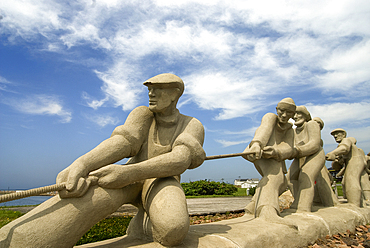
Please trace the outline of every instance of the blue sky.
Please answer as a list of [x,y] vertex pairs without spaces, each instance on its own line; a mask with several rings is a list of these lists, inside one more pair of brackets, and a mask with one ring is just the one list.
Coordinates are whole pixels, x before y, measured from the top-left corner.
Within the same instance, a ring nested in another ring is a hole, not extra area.
[[[47,0],[13,0],[0,2],[0,189],[15,188],[24,189],[53,184],[58,173],[76,159],[110,136],[115,126],[123,124],[130,111],[137,106],[148,104],[147,88],[141,83],[157,74],[169,72],[180,76],[185,82],[185,91],[179,103],[180,112],[197,118],[205,125],[206,134],[204,149],[208,155],[242,152],[249,142],[265,113],[274,111],[278,101],[286,97],[292,97],[298,105],[305,105],[314,117],[321,117],[326,124],[322,132],[326,153],[337,146],[329,131],[342,127],[359,142],[357,146],[370,153],[370,4],[367,0],[335,1],[243,1],[222,1],[160,0],[156,1],[80,0],[73,1]],[[241,158],[206,161],[200,168],[186,171],[182,177],[183,181],[206,179],[231,182],[235,179],[260,177],[252,164]]]

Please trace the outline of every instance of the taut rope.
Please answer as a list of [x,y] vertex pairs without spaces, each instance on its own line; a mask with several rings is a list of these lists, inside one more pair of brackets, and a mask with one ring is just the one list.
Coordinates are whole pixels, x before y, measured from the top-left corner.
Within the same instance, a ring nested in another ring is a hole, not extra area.
[[59,191],[65,189],[65,183],[59,183],[61,184],[56,184],[48,186],[42,187],[37,188],[24,191],[21,191],[13,193],[8,194],[0,195],[0,203],[14,200],[32,196],[36,196],[45,193],[55,191]]
[[[65,189],[66,187],[65,183],[61,183],[52,185],[49,186],[41,187],[24,191],[13,193],[0,195],[0,203],[1,203],[14,200],[32,196],[37,196],[44,193],[55,191],[59,191]],[[245,153],[239,153],[227,154],[219,155],[207,156],[204,160],[209,160],[225,158],[240,156],[251,154],[254,152],[243,152]]]

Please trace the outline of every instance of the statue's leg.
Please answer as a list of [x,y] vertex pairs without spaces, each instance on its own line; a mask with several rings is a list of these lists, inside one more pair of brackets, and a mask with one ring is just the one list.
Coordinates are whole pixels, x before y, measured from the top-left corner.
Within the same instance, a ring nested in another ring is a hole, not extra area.
[[320,151],[306,158],[306,162],[301,169],[301,172],[299,176],[299,189],[297,193],[298,206],[297,209],[300,212],[311,212],[311,209],[314,196],[314,188],[316,179],[318,175],[323,167],[325,163],[325,155],[322,149]]
[[167,246],[172,246],[180,244],[188,233],[189,225],[189,218],[185,195],[179,181],[173,177],[168,177],[166,178],[162,178],[147,180],[144,184],[142,195],[142,201],[146,216],[144,215],[144,233],[155,241]]
[[256,191],[256,207],[255,216],[263,219],[269,222],[287,225],[297,230],[297,226],[293,222],[280,217],[279,200],[278,201],[279,194],[279,190],[282,184],[284,184],[285,176],[283,172],[283,168],[284,162],[279,162],[273,159],[261,159],[254,162],[259,166],[263,173],[264,177],[262,178]]
[[58,195],[43,203],[28,213],[17,219],[0,229],[0,247],[56,247],[72,247],[80,238],[85,233],[95,224],[112,213],[124,203],[133,201],[133,198],[139,194],[141,186],[134,184],[121,189],[106,189],[96,186],[91,187],[84,196],[77,198],[73,198],[61,199]]
[[269,206],[275,209],[277,214],[279,214],[279,206],[278,199],[280,186],[284,183],[284,175],[282,169],[282,162],[278,162],[273,159],[261,159],[254,162],[260,168],[264,175],[259,184],[258,190],[256,190],[256,217],[260,217],[260,213],[261,209],[265,206]]
[[298,181],[300,172],[299,163],[299,159],[294,159],[289,169],[286,177],[288,182],[288,186],[294,198],[294,200],[290,207],[292,209],[297,209],[298,204],[298,200],[297,196],[299,187],[299,183]]
[[320,172],[316,180],[315,191],[315,198],[317,197],[318,198],[317,202],[322,204],[323,206],[328,207],[335,206],[339,204],[338,198],[337,197],[332,189],[331,184],[331,182],[328,169],[324,166]]
[[362,206],[362,193],[361,189],[360,180],[361,174],[364,169],[365,165],[362,160],[360,156],[353,156],[349,162],[346,168],[344,179],[346,196],[349,204],[350,203],[351,203],[359,207]]
[[256,198],[257,195],[256,194],[258,186],[255,191],[255,193],[252,198],[250,202],[246,205],[245,209],[245,213],[248,214],[253,214],[254,216],[255,212]]
[[363,194],[365,200],[369,201],[370,199],[370,182],[368,173],[364,170],[363,171],[361,174],[361,186]]

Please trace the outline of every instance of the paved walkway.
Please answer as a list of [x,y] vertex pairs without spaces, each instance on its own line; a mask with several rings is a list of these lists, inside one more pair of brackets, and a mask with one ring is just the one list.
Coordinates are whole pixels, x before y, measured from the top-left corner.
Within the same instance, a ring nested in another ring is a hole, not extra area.
[[187,199],[188,209],[190,215],[200,214],[223,213],[230,211],[230,212],[235,211],[239,211],[244,210],[245,206],[251,201],[251,197],[218,197],[216,198],[191,198]]
[[[236,212],[244,210],[244,208],[250,201],[252,197],[225,197],[203,198],[191,198],[187,199],[188,209],[190,215],[202,215],[220,213],[224,213],[228,211],[231,212]],[[125,204],[118,209],[112,216],[127,215],[135,215],[137,212],[137,208],[129,204]]]

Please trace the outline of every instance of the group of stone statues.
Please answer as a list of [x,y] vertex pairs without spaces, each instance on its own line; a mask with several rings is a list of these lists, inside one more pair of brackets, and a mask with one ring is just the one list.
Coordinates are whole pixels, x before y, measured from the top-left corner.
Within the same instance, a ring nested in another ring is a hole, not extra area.
[[[109,138],[92,150],[74,161],[71,165],[57,175],[57,183],[66,182],[66,189],[20,218],[3,227],[0,231],[0,247],[7,247],[45,247],[71,247],[96,223],[118,209],[122,204],[130,203],[139,208],[138,213],[131,221],[127,232],[128,236],[153,240],[167,246],[173,246],[181,243],[187,234],[189,227],[189,219],[185,196],[180,184],[180,176],[185,170],[196,168],[202,164],[206,156],[202,147],[204,139],[204,128],[197,119],[180,114],[176,106],[178,101],[184,90],[184,82],[175,75],[167,73],[158,75],[148,80],[143,84],[149,89],[149,106],[136,107],[129,115],[123,125],[117,127]],[[285,98],[278,103],[276,108],[277,114],[267,113],[264,117],[252,140],[244,152],[248,153],[244,158],[253,163],[262,177],[252,201],[246,208],[246,212],[274,222],[290,224],[280,217],[278,198],[288,187],[294,196],[293,211],[310,212],[314,201],[326,206],[338,205],[338,200],[332,189],[328,171],[325,165],[325,159],[333,162],[333,167],[338,169],[343,176],[344,191],[349,203],[362,207],[362,197],[370,201],[370,185],[364,152],[356,146],[356,139],[346,137],[346,131],[337,128],[331,133],[339,144],[335,150],[325,155],[321,138],[321,130],[325,123],[319,118],[312,118],[305,106],[296,106],[292,98]],[[131,158],[125,165],[113,164],[124,158]],[[288,172],[285,163],[285,159],[294,159]],[[289,121],[292,117],[296,129]]]
[[[282,223],[286,222],[279,215],[278,197],[288,187],[292,193],[294,199],[289,211],[298,212],[311,212],[313,202],[329,207],[339,204],[337,197],[332,190],[329,172],[325,165],[326,160],[333,161],[333,168],[339,171],[338,176],[343,175],[342,185],[344,194],[348,202],[359,207],[363,207],[363,199],[369,200],[369,178],[368,171],[369,155],[365,156],[364,152],[356,146],[356,140],[351,137],[346,138],[346,131],[340,128],[336,129],[331,132],[339,146],[325,155],[323,148],[323,142],[321,138],[321,131],[324,125],[323,121],[317,117],[312,119],[310,114],[305,106],[296,106],[292,98],[285,98],[279,102],[276,108],[277,114],[267,113],[262,119],[261,125],[256,131],[253,139],[244,151],[252,154],[245,155],[244,158],[254,163],[255,167],[262,177],[252,201],[246,208],[246,212],[273,221]],[[285,159],[294,159],[288,171],[285,165]],[[288,121],[291,117],[294,121],[295,129]]]

